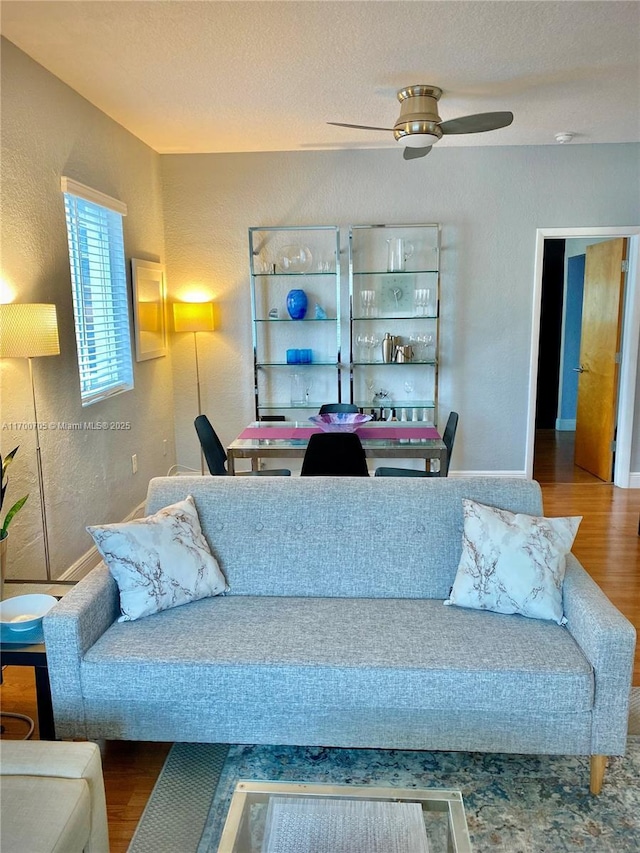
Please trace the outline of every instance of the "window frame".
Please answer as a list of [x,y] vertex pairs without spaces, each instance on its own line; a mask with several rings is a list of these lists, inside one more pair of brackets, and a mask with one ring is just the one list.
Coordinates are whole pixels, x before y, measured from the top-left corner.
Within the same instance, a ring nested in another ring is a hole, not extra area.
[[64,200],[73,303],[81,402],[85,407],[133,389],[134,383],[131,338],[131,316],[122,219],[127,213],[127,206],[122,202],[66,177],[62,177],[61,184]]

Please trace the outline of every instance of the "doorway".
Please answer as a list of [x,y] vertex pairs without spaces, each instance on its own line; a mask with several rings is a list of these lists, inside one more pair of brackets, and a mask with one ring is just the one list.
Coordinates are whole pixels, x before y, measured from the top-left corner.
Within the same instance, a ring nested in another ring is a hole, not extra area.
[[[623,339],[620,375],[617,440],[614,473],[614,485],[625,488],[630,487],[631,446],[633,434],[633,420],[635,400],[638,351],[640,336],[640,226],[630,227],[537,229],[537,233],[532,322],[529,389],[529,405],[525,468],[526,477],[533,477],[536,440],[536,415],[538,403],[538,392],[539,356],[541,352],[542,289],[546,241],[561,241],[573,239],[581,239],[597,241],[623,237],[629,237],[629,264],[623,322]],[[566,446],[562,450],[566,455]]]

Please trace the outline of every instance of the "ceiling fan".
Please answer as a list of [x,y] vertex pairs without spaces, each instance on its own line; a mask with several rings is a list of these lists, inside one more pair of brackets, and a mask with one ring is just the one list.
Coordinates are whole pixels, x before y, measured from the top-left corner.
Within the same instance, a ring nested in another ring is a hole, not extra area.
[[417,84],[398,90],[397,97],[401,104],[400,115],[392,129],[336,122],[326,122],[331,125],[358,129],[391,131],[398,142],[405,146],[404,159],[412,159],[425,156],[430,152],[432,147],[443,135],[485,132],[508,126],[513,122],[513,113],[506,111],[475,114],[461,117],[444,122],[439,117],[437,103],[442,94],[442,89],[431,85]]

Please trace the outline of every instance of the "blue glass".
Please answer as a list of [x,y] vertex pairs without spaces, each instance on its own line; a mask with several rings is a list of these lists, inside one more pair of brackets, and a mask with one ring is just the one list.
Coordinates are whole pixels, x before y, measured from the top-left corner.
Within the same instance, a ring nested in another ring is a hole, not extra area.
[[287,310],[291,318],[295,320],[303,319],[307,311],[308,299],[305,291],[301,289],[291,289],[287,295]]

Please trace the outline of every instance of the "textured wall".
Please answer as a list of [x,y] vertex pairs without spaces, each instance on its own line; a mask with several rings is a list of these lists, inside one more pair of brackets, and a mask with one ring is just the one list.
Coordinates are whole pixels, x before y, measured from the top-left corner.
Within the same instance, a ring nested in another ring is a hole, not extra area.
[[[158,155],[10,44],[2,40],[2,281],[12,294],[12,301],[57,303],[61,348],[60,356],[33,361],[40,422],[131,422],[130,431],[64,430],[41,432],[41,439],[52,566],[56,577],[93,545],[84,528],[89,523],[119,521],[144,499],[149,478],[166,472],[174,460],[173,407],[170,357],[134,364],[135,390],[83,409],[80,400],[65,219],[59,176],[66,175],[126,202],[129,214],[124,220],[125,256],[164,261],[162,206]],[[11,469],[10,502],[29,491],[30,499],[10,527],[9,577],[44,577],[34,432],[5,426],[34,420],[26,360],[7,360],[0,363],[2,418],[1,447],[4,454],[18,443],[21,448]],[[132,475],[131,454],[138,454],[139,473]],[[168,440],[167,456],[163,456],[163,438]],[[3,291],[0,300],[9,301]]]
[[[640,221],[638,145],[577,146],[495,147],[455,149],[437,148],[425,159],[405,163],[399,150],[377,150],[211,155],[166,155],[162,157],[163,191],[169,281],[176,294],[194,283],[203,283],[218,300],[220,322],[217,331],[203,340],[203,406],[217,424],[223,441],[230,441],[253,416],[247,227],[261,225],[438,222],[443,223],[440,396],[441,420],[454,408],[462,414],[454,455],[455,470],[524,471],[536,227],[627,226]],[[185,465],[198,466],[197,447],[191,423],[195,407],[192,352],[184,341],[174,359],[178,459]],[[637,411],[632,470],[640,470],[639,416]]]

